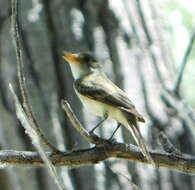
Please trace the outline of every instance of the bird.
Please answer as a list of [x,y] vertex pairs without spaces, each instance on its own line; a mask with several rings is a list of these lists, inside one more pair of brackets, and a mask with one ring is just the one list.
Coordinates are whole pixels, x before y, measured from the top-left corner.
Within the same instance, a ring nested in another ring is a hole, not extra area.
[[90,53],[81,52],[77,53],[71,53],[65,51],[62,56],[65,61],[69,63],[74,80],[73,86],[76,93],[79,98],[84,106],[91,112],[96,115],[102,117],[103,119],[95,128],[105,121],[107,118],[111,118],[117,121],[119,125],[126,127],[131,133],[135,140],[135,141],[140,148],[142,153],[151,164],[155,164],[148,150],[144,139],[139,129],[138,122],[145,122],[143,117],[137,110],[135,106],[132,102],[128,97],[126,93],[116,85],[107,77],[102,68],[101,65],[94,56]]

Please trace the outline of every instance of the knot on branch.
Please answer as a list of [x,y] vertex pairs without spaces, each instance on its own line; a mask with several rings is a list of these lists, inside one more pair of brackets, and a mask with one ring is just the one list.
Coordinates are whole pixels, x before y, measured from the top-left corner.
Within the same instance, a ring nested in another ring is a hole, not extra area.
[[160,132],[158,137],[161,144],[165,152],[175,155],[180,156],[183,154],[176,148],[175,148],[168,138],[164,132]]

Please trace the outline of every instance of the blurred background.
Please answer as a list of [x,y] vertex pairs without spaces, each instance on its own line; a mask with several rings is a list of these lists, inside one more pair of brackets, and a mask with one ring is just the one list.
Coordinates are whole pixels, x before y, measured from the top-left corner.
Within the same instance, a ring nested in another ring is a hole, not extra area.
[[[88,143],[82,138],[70,124],[60,106],[61,99],[67,99],[80,120],[88,130],[92,129],[100,120],[87,111],[81,104],[75,94],[72,87],[73,80],[69,66],[61,58],[64,50],[72,52],[93,52],[101,63],[109,78],[127,92],[130,98],[135,104],[140,113],[146,118],[146,123],[140,125],[140,129],[149,147],[156,150],[164,151],[158,140],[159,131],[163,131],[171,141],[175,147],[185,153],[193,155],[195,151],[195,118],[193,117],[195,105],[195,53],[193,45],[195,18],[195,1],[187,0],[102,0],[19,0],[19,23],[27,85],[29,92],[31,104],[37,120],[43,132],[52,143],[64,151],[68,151],[90,147]],[[128,190],[133,189],[156,190],[177,190],[182,189],[191,190],[195,189],[195,179],[193,175],[163,168],[156,168],[143,164],[113,159],[95,165],[78,168],[70,168],[62,167],[57,170],[62,177],[68,190]],[[16,67],[16,58],[10,30],[10,22],[11,8],[10,1],[0,0],[0,145],[1,149],[26,150],[34,150],[31,141],[24,131],[16,117],[13,100],[7,85],[11,82],[19,95]],[[47,170],[43,168],[10,167],[0,169],[0,189],[5,190],[53,190],[57,189]],[[95,132],[102,137],[109,138],[116,126],[116,121],[108,120]],[[119,142],[134,143],[130,134],[124,128],[120,128],[115,137]],[[175,88],[178,73],[183,60],[187,62],[180,88]],[[166,89],[173,100],[173,104],[169,102],[167,96],[162,92]],[[183,103],[187,107],[182,107]]]

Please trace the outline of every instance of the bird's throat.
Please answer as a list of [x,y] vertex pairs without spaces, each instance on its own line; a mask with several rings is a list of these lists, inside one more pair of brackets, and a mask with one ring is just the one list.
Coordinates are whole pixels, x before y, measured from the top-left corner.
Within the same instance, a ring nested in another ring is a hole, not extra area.
[[78,64],[70,64],[71,69],[72,73],[73,76],[75,80],[76,80],[87,74],[87,73],[86,69],[82,66]]

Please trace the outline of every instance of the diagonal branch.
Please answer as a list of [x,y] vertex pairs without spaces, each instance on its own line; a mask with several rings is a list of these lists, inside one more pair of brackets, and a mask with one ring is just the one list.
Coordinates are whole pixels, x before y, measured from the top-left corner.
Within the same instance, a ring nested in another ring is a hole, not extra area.
[[171,93],[171,92],[166,90],[162,90],[161,97],[164,102],[166,101],[171,107],[172,108],[177,111],[178,116],[184,120],[191,131],[191,135],[192,134],[194,138],[195,136],[195,113],[193,109],[187,104],[182,100],[181,101],[180,97],[176,97],[175,94]]
[[31,125],[31,123],[28,117],[18,99],[10,83],[10,90],[13,96],[16,109],[16,113],[18,118],[22,124],[27,134],[28,134],[32,141],[32,143],[38,152],[41,158],[47,167],[51,176],[54,180],[58,186],[60,190],[65,190],[65,188],[61,178],[58,175],[56,169],[52,163],[49,159],[47,155],[44,150],[43,146],[40,141],[41,141],[41,139],[37,133],[37,132]]
[[97,141],[100,139],[95,137],[98,137],[94,134],[89,134],[87,130],[83,127],[72,110],[70,106],[66,100],[62,100],[61,104],[69,119],[74,127],[80,134],[83,138],[84,138],[90,143],[98,145],[98,144],[102,144],[103,141],[101,139],[101,142]]
[[[80,166],[92,164],[105,160],[109,158],[122,158],[128,160],[146,163],[150,164],[141,153],[139,148],[133,145],[129,145],[122,143],[115,142],[103,139],[96,136],[90,135],[84,128],[76,117],[69,105],[66,101],[62,101],[62,105],[66,112],[70,120],[75,128],[85,139],[94,144],[96,144],[96,147],[88,149],[75,151],[69,155],[75,155],[79,154],[75,161],[73,157],[70,157],[71,162],[67,163],[72,167],[76,166]],[[186,155],[174,149],[175,150],[171,152],[161,153],[153,151],[149,151],[154,161],[156,166],[162,167],[166,167],[183,171],[195,173],[195,157],[190,155]],[[64,153],[60,156],[68,156],[70,153]],[[167,139],[163,138],[163,141],[169,142]],[[169,149],[170,147],[170,142],[169,144]],[[62,159],[59,160],[62,161]],[[54,163],[57,164],[57,162]]]
[[181,155],[181,152],[175,147],[174,146],[170,141],[166,135],[163,131],[161,131],[158,136],[160,142],[163,148],[167,153],[171,153],[177,155]]
[[18,16],[17,10],[18,8],[18,1],[16,0],[12,0],[12,9],[11,24],[12,36],[13,42],[15,46],[16,55],[17,63],[17,71],[19,83],[20,90],[22,97],[23,103],[23,107],[31,124],[31,125],[37,133],[44,143],[46,145],[53,151],[59,151],[51,144],[50,144],[46,137],[43,134],[35,118],[31,107],[29,101],[27,89],[25,80],[25,76],[23,71],[24,65],[23,61],[21,44],[19,32],[18,23],[17,24]]
[[[86,132],[82,125],[72,124],[80,132],[85,134],[81,136],[87,135],[86,139],[93,143],[97,145],[96,147],[80,150],[74,151],[69,153],[65,152],[63,153],[59,152],[55,153],[50,152],[44,153],[46,158],[50,160],[54,166],[64,166],[75,167],[87,165],[94,164],[107,159],[112,158],[118,158],[125,159],[131,161],[141,162],[147,164],[151,164],[142,154],[139,148],[133,145],[116,142],[103,139],[95,135],[91,135]],[[154,161],[156,166],[161,167],[165,167],[182,171],[187,172],[195,173],[195,157],[190,155],[180,154],[175,154],[174,152],[168,153],[159,152],[155,151],[149,151]],[[0,163],[3,164],[15,166],[45,166],[46,162],[43,161],[42,155],[34,152],[18,151],[11,150],[9,151],[0,151]],[[17,108],[17,112],[23,115],[18,115],[24,126],[30,125],[29,123],[25,124],[29,120],[22,109],[22,107],[18,101],[16,95],[13,93],[16,103]],[[72,111],[73,116],[68,114],[68,117],[73,117],[78,121],[73,112]],[[74,120],[70,118],[71,121]]]
[[[63,152],[65,153],[57,152],[49,152],[45,153],[41,146],[41,142],[38,142],[37,150],[39,151],[39,154],[35,152],[19,151],[15,151],[11,150],[7,151],[0,151],[0,164],[3,164],[15,166],[42,166],[53,167],[54,169],[52,172],[56,169],[52,166],[64,166],[75,167],[93,164],[95,164],[101,161],[111,158],[118,158],[125,159],[131,161],[141,162],[146,164],[150,164],[147,160],[142,154],[139,148],[133,145],[110,141],[100,138],[97,136],[89,133],[85,130],[76,117],[70,107],[66,101],[62,101],[62,105],[73,125],[81,135],[88,141],[96,145],[95,147],[86,149],[79,150],[71,152]],[[56,151],[56,148],[52,146],[42,134],[38,125],[36,121],[30,105],[28,99],[28,95],[25,81],[25,77],[23,71],[23,63],[22,54],[19,35],[17,23],[17,0],[12,0],[12,24],[13,40],[15,44],[16,53],[17,59],[17,64],[19,83],[22,96],[23,100],[23,108],[17,99],[17,96],[14,96],[15,100],[17,103],[18,108],[23,115],[19,116],[24,118],[23,122],[27,122],[27,124],[22,123],[24,125],[32,127],[32,135],[37,135],[37,140],[43,140],[45,144],[49,146],[52,150]],[[154,151],[149,151],[154,161],[156,166],[165,167],[182,171],[187,172],[195,173],[195,157],[190,155],[182,154],[175,154],[174,152],[166,153]],[[15,95],[14,91],[12,95]],[[52,164],[49,163],[50,160]]]
[[65,190],[65,188],[64,184],[62,180],[58,175],[56,169],[45,153],[44,148],[41,143],[41,141],[49,147],[54,151],[56,152],[58,150],[52,145],[51,145],[45,136],[42,134],[37,122],[32,111],[29,101],[28,96],[23,69],[24,64],[23,63],[22,53],[21,46],[20,38],[19,34],[19,30],[17,22],[17,11],[18,1],[16,0],[12,0],[12,15],[11,20],[12,28],[12,36],[15,47],[17,62],[17,71],[20,89],[23,101],[23,107],[20,103],[11,85],[10,84],[10,89],[13,96],[16,108],[16,112],[17,116],[25,130],[30,137],[32,141],[34,146],[38,152],[41,158],[47,167],[51,176],[60,190]]
[[173,92],[178,95],[179,94],[179,90],[183,75],[185,67],[188,61],[190,53],[192,49],[195,38],[195,31],[194,31],[191,36],[189,42],[187,46],[187,48],[184,54],[184,56],[181,63],[177,77],[174,85]]

